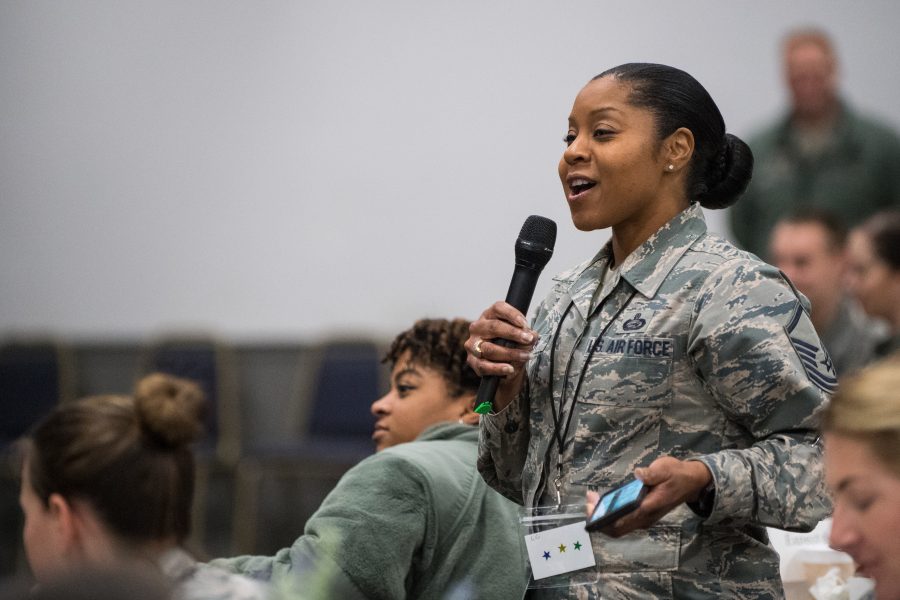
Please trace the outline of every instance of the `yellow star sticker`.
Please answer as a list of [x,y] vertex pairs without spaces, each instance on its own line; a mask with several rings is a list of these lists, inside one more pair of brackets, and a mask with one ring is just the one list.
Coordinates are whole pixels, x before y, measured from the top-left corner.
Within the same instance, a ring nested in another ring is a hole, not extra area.
[[560,553],[564,553],[566,550],[566,546],[561,544],[559,547],[559,549]]

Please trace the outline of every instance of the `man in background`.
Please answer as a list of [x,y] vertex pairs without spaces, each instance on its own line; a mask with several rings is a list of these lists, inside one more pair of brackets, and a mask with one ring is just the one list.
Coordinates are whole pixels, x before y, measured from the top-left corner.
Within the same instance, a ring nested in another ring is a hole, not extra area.
[[783,47],[784,71],[791,102],[788,113],[749,141],[755,160],[753,178],[744,197],[730,212],[732,231],[737,242],[747,250],[762,256],[773,227],[780,217],[805,207],[822,208],[836,215],[846,226],[851,227],[879,210],[900,206],[900,137],[885,125],[857,113],[842,100],[839,93],[837,59],[829,37],[820,30],[798,30],[787,35]]
[[811,320],[832,360],[838,376],[842,377],[860,368],[873,359],[876,345],[881,338],[877,325],[863,314],[845,292],[844,281],[846,268],[845,249],[847,230],[834,215],[820,210],[809,209],[784,218],[778,222],[773,230],[769,246],[769,260],[790,278],[791,282],[811,301]]

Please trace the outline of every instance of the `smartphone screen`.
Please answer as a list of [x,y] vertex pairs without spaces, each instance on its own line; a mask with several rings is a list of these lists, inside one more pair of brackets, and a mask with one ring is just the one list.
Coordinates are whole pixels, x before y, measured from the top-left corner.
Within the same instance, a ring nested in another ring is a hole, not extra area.
[[637,508],[645,492],[644,484],[639,480],[635,479],[623,485],[604,494],[599,500],[587,525],[591,528],[601,527]]

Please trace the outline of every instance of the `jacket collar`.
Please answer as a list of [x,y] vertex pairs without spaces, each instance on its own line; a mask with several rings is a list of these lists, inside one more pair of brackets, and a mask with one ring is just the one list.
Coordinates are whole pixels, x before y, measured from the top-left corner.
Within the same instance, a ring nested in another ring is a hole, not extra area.
[[[693,202],[689,207],[674,217],[628,256],[612,275],[615,279],[610,289],[618,287],[619,279],[624,279],[638,292],[647,298],[653,297],[667,276],[688,249],[707,232],[707,226],[701,207]],[[591,302],[603,271],[607,266],[612,253],[610,241],[589,261],[554,278],[562,285],[564,290],[584,317],[588,316]]]
[[[827,152],[832,153],[838,152],[848,155],[853,156],[861,151],[861,143],[859,135],[856,115],[843,100],[839,100],[838,115],[835,122],[832,137],[834,142]],[[789,152],[794,153],[798,152],[791,138],[793,124],[792,113],[788,112],[782,118],[776,130],[777,144]]]
[[446,440],[471,438],[477,441],[478,435],[478,427],[452,422],[444,422],[427,427],[416,439],[416,441]]

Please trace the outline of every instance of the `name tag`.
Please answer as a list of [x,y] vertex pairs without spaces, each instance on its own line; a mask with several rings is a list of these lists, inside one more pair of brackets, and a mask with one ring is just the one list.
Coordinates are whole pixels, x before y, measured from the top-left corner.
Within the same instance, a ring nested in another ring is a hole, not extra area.
[[575,523],[524,536],[533,576],[535,580],[595,566],[596,560],[591,546],[589,533],[585,529],[585,521]]
[[602,338],[598,340],[594,351],[598,353],[657,358],[672,357],[674,345],[672,339],[668,338],[633,337],[625,338]]

